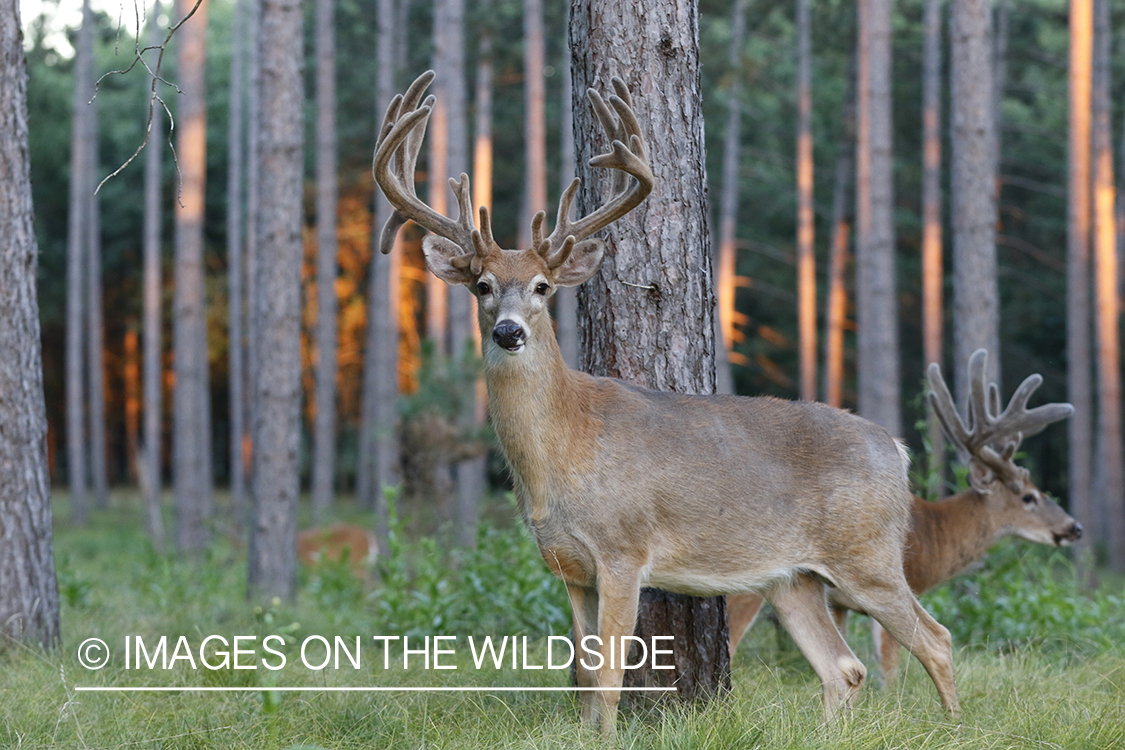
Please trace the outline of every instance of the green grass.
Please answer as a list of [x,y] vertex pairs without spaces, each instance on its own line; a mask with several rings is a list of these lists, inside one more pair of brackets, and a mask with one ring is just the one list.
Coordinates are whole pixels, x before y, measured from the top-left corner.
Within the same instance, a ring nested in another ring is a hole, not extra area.
[[[892,689],[880,690],[871,678],[855,709],[836,723],[823,722],[817,679],[788,639],[764,622],[752,630],[735,660],[732,695],[711,705],[623,710],[617,739],[609,742],[578,728],[576,699],[565,693],[288,693],[269,690],[274,686],[567,685],[566,671],[473,670],[465,640],[475,616],[486,623],[477,635],[526,634],[538,645],[531,655],[541,664],[543,635],[566,632],[553,608],[564,596],[560,584],[551,584],[527,537],[512,530],[491,532],[477,554],[457,556],[458,571],[448,571],[436,548],[399,540],[399,566],[387,571],[398,591],[381,590],[354,580],[342,569],[303,573],[298,600],[260,610],[245,600],[245,554],[221,540],[206,559],[193,561],[154,555],[140,530],[135,507],[120,500],[122,507],[95,515],[89,529],[56,528],[56,551],[63,602],[63,648],[51,653],[14,645],[0,652],[0,747],[27,748],[596,748],[1125,748],[1125,623],[1118,599],[1093,599],[1109,622],[1088,629],[1089,612],[1052,626],[1049,617],[1034,637],[962,643],[954,658],[964,715],[954,724],[941,711],[932,685],[916,661],[903,659],[904,675]],[[126,635],[185,637],[196,647],[206,635],[264,635],[284,634],[288,663],[282,671],[254,670],[124,670],[122,646]],[[383,658],[368,636],[458,633],[457,671],[383,669]],[[298,644],[310,634],[365,637],[363,668],[311,671],[298,664]],[[236,686],[253,688],[242,693],[78,693],[75,686]],[[983,580],[967,595],[947,592],[934,602],[939,609],[966,617],[980,609],[991,580]],[[92,673],[78,664],[77,646],[88,637],[102,637],[115,653],[108,667]],[[849,641],[875,673],[864,621],[854,617]],[[996,576],[1006,598],[1021,598],[1006,549]],[[1025,621],[1052,607],[1041,602],[1032,607],[1004,605]]]

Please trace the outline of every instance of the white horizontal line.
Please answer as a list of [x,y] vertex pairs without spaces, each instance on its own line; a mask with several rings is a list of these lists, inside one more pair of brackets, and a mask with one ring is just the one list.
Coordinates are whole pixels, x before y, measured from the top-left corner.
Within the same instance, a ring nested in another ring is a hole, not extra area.
[[440,686],[430,687],[329,687],[266,686],[246,687],[222,686],[158,686],[128,687],[102,686],[75,686],[75,690],[81,692],[262,692],[266,691],[289,692],[595,692],[617,690],[624,692],[674,692],[679,689],[675,687],[623,687],[619,688],[599,687],[516,687],[510,686],[488,687],[475,686],[457,687]]

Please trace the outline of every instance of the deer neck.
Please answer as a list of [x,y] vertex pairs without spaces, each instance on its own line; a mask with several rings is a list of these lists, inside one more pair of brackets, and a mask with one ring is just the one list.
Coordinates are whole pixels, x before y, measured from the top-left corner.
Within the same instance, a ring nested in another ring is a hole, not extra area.
[[912,526],[904,560],[908,581],[916,593],[927,591],[963,571],[982,556],[1002,535],[985,499],[976,490],[970,489],[934,503],[915,499]]
[[592,380],[589,376],[568,370],[547,319],[546,324],[535,327],[523,352],[513,356],[494,346],[488,346],[484,358],[485,377],[488,393],[490,418],[513,476],[524,514],[533,522],[541,522],[550,514],[552,502],[579,483],[582,471],[592,459],[594,441],[600,421],[593,413]]

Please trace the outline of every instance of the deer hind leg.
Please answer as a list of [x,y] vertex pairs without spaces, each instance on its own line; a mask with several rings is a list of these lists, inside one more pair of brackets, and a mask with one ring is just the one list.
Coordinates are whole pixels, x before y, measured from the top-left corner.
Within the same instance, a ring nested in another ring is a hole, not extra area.
[[[575,674],[578,688],[594,688],[598,686],[597,673],[585,667],[586,661],[581,646],[585,637],[598,634],[598,621],[599,597],[596,589],[567,584],[567,590],[571,605],[576,649]],[[596,713],[595,702],[598,695],[594,692],[586,690],[579,692],[579,698],[582,724],[591,725],[596,722]]]
[[876,620],[872,619],[871,623],[874,646],[879,659],[880,667],[880,681],[884,688],[894,683],[897,675],[901,646],[895,639],[890,636]]
[[732,662],[740,641],[753,624],[764,602],[764,598],[759,593],[749,592],[748,593],[726,596],[729,636],[729,652]]
[[781,585],[767,595],[778,614],[779,619],[794,640],[821,680],[826,717],[831,719],[841,707],[852,705],[865,679],[866,669],[850,649],[837,628],[828,610],[825,588],[821,581],[800,574],[791,585]]

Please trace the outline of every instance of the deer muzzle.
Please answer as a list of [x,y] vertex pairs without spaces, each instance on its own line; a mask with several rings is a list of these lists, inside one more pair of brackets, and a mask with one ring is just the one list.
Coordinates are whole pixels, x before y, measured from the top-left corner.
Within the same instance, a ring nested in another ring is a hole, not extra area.
[[1081,524],[1075,521],[1063,534],[1054,534],[1055,542],[1057,546],[1066,546],[1073,542],[1077,541],[1081,538],[1083,531]]
[[497,345],[510,353],[518,353],[524,346],[527,336],[524,327],[511,319],[506,319],[498,322],[492,331],[492,338]]

